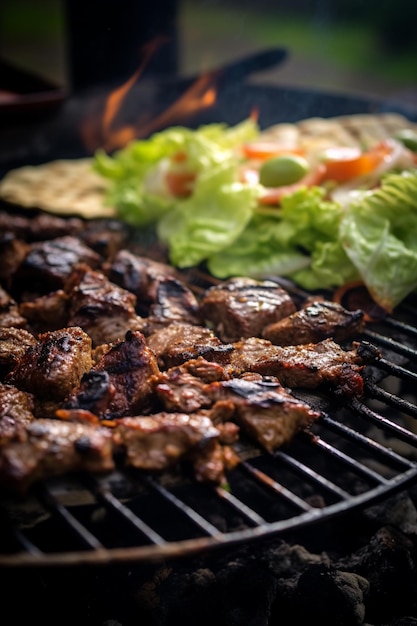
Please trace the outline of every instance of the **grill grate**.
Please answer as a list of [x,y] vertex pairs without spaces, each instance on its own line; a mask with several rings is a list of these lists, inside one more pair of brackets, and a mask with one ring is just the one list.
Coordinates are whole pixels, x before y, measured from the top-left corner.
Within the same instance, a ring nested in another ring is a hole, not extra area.
[[366,371],[365,397],[343,406],[334,406],[332,400],[324,396],[299,394],[325,414],[308,432],[299,434],[290,445],[271,456],[254,449],[252,444],[240,442],[238,451],[242,462],[229,474],[227,488],[202,485],[174,473],[152,476],[132,470],[118,471],[107,477],[77,476],[47,481],[33,489],[29,497],[23,500],[12,498],[1,503],[0,565],[10,567],[93,564],[134,561],[145,562],[195,555],[204,551],[271,538],[281,533],[341,515],[356,508],[365,507],[409,486],[417,477],[417,398],[414,389],[417,373],[417,328],[412,324],[417,309],[415,300],[409,299],[394,315],[369,325],[362,337],[381,348],[383,358]]

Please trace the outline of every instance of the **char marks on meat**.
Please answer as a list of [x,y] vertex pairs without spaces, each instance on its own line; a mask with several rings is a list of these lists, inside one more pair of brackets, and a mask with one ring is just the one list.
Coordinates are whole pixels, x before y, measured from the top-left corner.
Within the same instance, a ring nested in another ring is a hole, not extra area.
[[254,336],[260,336],[264,327],[293,313],[296,309],[295,305],[288,292],[272,281],[258,281],[246,278],[234,278],[219,285],[209,288],[203,297],[201,303],[201,316],[213,326],[218,336],[225,342],[232,342]]
[[211,329],[203,326],[197,326],[184,323],[175,322],[165,327],[156,331],[147,337],[147,343],[157,356],[159,365],[161,369],[166,369],[183,363],[191,359],[195,359],[201,356],[210,361],[214,361],[220,363],[227,363],[234,346],[230,344],[223,344]]
[[75,265],[79,263],[85,263],[94,269],[98,267],[101,261],[100,256],[76,237],[70,236],[65,236],[51,240],[33,243],[15,275],[14,287],[21,291],[25,290],[33,293],[44,294],[57,289],[63,288]]
[[19,328],[7,327],[0,327],[0,376],[3,377],[18,365],[19,361],[25,354],[28,348],[36,345],[38,340],[27,330]]
[[7,488],[14,490],[24,491],[34,482],[41,479],[76,471],[105,472],[111,471],[114,467],[112,434],[110,429],[85,423],[69,422],[53,419],[45,419],[41,418],[29,423],[19,439],[8,442],[7,446],[0,447],[0,482]]
[[84,264],[75,267],[65,284],[65,291],[68,295],[69,302],[67,326],[80,326],[91,338],[94,346],[121,340],[129,329],[135,330],[141,327],[141,319],[136,314],[135,306],[136,298],[132,293],[110,282],[104,274],[99,271],[93,270]]
[[21,441],[25,439],[26,426],[34,420],[33,409],[33,399],[31,395],[18,389],[11,385],[0,384],[0,447],[5,445],[12,440]]
[[208,417],[197,413],[191,414],[162,412],[151,416],[135,417],[128,417],[118,420],[114,437],[125,452],[127,464],[139,469],[150,470],[162,470],[174,465],[180,460],[189,460],[194,467],[194,471],[197,479],[207,482],[219,482],[223,479],[224,467],[220,446],[218,441],[219,432]]
[[[94,390],[94,383],[99,382],[98,395],[95,407],[98,416],[102,419],[112,419],[134,415],[151,409],[154,391],[153,376],[159,373],[156,357],[146,344],[144,335],[139,331],[128,331],[124,340],[113,345],[100,359],[81,383],[68,400],[68,406],[72,407],[85,408],[85,400]],[[108,378],[95,379],[90,377],[101,372],[107,373]]]
[[235,344],[235,350],[232,354],[230,364],[230,371],[238,375],[248,371],[268,375],[276,376],[284,386],[292,388],[305,388],[314,389],[324,386],[333,390],[336,395],[347,396],[361,396],[363,392],[363,378],[361,374],[369,360],[379,358],[379,352],[371,350],[365,354],[365,350],[360,348],[361,344],[355,343],[351,350],[345,350],[331,339],[327,339],[320,342],[293,346],[276,346],[266,340],[255,338],[250,338]]
[[92,368],[91,345],[91,338],[79,327],[70,327],[41,334],[35,344],[30,346],[6,377],[5,381],[46,401],[61,402],[79,385],[83,375]]
[[277,345],[286,346],[304,344],[321,341],[327,338],[331,338],[335,341],[341,342],[361,334],[364,328],[364,312],[361,310],[349,311],[339,304],[331,301],[318,300],[309,304],[285,318],[266,326],[262,332],[262,337]]
[[178,465],[191,467],[197,480],[219,483],[239,459],[231,446],[245,434],[270,454],[320,417],[319,413],[291,394],[291,388],[328,389],[345,398],[363,394],[363,368],[379,357],[379,351],[365,342],[353,342],[348,350],[335,343],[354,338],[363,331],[364,317],[361,311],[347,311],[339,305],[324,301],[308,301],[299,311],[289,293],[273,281],[260,281],[241,277],[207,288],[207,283],[191,289],[183,274],[166,264],[121,248],[128,242],[129,230],[118,222],[70,220],[48,216],[15,216],[7,227],[0,212],[0,445],[0,484],[15,489],[24,489],[37,480],[78,470],[111,471],[121,460],[139,470],[160,471]]

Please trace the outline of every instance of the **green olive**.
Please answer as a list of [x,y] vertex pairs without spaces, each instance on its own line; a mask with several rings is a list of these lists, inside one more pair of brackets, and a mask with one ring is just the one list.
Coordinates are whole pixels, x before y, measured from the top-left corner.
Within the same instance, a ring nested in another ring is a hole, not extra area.
[[411,129],[403,129],[398,131],[395,137],[398,140],[406,147],[412,151],[417,153],[417,132]]
[[277,187],[294,184],[303,178],[307,173],[309,169],[309,165],[306,159],[297,155],[283,155],[269,159],[262,164],[260,171],[260,183],[267,187]]

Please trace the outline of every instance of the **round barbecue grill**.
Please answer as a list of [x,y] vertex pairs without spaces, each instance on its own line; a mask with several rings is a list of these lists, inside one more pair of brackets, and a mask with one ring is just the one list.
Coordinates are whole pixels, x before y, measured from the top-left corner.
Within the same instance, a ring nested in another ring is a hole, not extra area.
[[[49,480],[37,485],[26,498],[2,500],[1,507],[4,531],[1,536],[0,565],[12,567],[147,562],[190,556],[222,548],[252,544],[365,507],[411,485],[417,478],[417,406],[414,390],[417,374],[417,354],[416,299],[410,298],[392,315],[369,325],[361,338],[380,348],[383,357],[365,371],[365,396],[342,406],[327,396],[300,392],[300,396],[324,414],[310,431],[299,434],[289,446],[269,455],[244,442],[237,449],[241,462],[228,476],[228,486],[215,487],[199,484],[175,473],[152,475],[135,471],[119,471],[105,477],[87,475]],[[295,297],[301,292],[294,288]]]
[[[365,370],[365,393],[362,398],[342,405],[332,397],[321,394],[299,392],[299,396],[323,414],[308,432],[299,433],[290,445],[270,455],[243,441],[236,450],[242,462],[227,475],[228,485],[217,487],[199,484],[180,473],[152,475],[132,470],[120,470],[104,477],[81,475],[49,480],[36,485],[25,498],[5,497],[0,498],[0,566],[12,568],[40,566],[151,562],[187,557],[234,546],[252,544],[366,507],[410,486],[417,478],[417,395],[415,391],[417,376],[417,297],[410,297],[389,316],[369,324],[360,339],[372,343],[381,350],[382,358]],[[222,88],[213,107],[187,121],[192,126],[214,121],[236,124],[255,109],[259,110],[261,127],[280,121],[293,121],[314,115],[325,117],[357,113],[397,111],[417,120],[417,113],[390,102],[381,102],[305,90],[240,84],[242,79],[254,69],[250,62],[239,76],[239,68],[234,65],[220,76]],[[86,93],[70,99],[54,117],[31,127],[18,124],[15,130],[6,128],[0,162],[0,174],[15,166],[59,158],[85,156],[76,128],[91,94]],[[188,88],[189,80],[166,84],[161,81],[153,91],[152,100],[164,108]],[[299,298],[300,291],[286,282],[285,287]],[[132,102],[143,97],[143,89],[132,93]],[[272,58],[279,61],[282,57],[282,50]]]

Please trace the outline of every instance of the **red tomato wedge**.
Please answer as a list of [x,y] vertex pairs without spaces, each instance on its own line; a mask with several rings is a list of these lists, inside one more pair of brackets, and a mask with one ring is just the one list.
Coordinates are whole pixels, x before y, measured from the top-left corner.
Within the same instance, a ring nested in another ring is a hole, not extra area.
[[374,170],[389,156],[392,151],[392,146],[387,142],[382,142],[365,152],[361,152],[359,148],[343,147],[338,147],[332,148],[326,151],[324,157],[324,164],[326,169],[324,177],[326,179],[342,183],[364,175],[368,174]]
[[263,205],[273,206],[278,205],[284,196],[291,194],[302,188],[315,186],[320,184],[324,179],[326,168],[322,163],[309,172],[306,176],[296,183],[290,185],[272,188],[265,188],[265,191],[259,199],[259,203]]
[[166,173],[166,183],[171,194],[177,197],[187,197],[191,195],[196,177],[196,174],[192,172],[179,170],[177,171],[173,170]]
[[277,156],[285,154],[295,154],[303,156],[306,152],[300,148],[291,148],[271,142],[264,142],[255,142],[243,145],[242,150],[243,156],[249,159],[265,160]]

